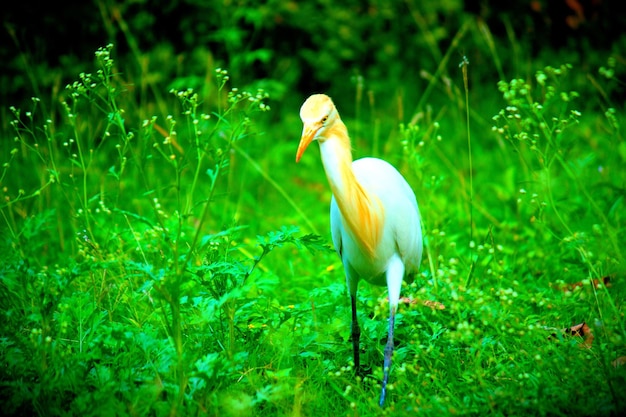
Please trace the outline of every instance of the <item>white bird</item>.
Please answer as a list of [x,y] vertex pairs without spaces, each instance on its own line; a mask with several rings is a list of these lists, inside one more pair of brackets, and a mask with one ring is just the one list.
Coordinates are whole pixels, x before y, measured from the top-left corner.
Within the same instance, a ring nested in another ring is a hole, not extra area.
[[405,276],[417,273],[421,259],[423,246],[419,211],[415,195],[405,179],[393,166],[382,160],[374,158],[362,158],[353,162],[350,141],[346,126],[342,121],[332,100],[327,95],[317,94],[309,97],[301,107],[300,114],[304,127],[296,156],[297,163],[311,142],[319,141],[322,162],[333,194],[330,209],[332,241],[343,263],[352,309],[352,326],[351,331],[355,369],[360,370],[359,349],[360,330],[356,312],[356,296],[359,279],[364,279],[375,285],[387,285],[390,311],[388,339],[384,352],[384,362],[382,388],[379,405],[384,405],[394,345],[393,341],[395,317],[399,301],[402,282]]

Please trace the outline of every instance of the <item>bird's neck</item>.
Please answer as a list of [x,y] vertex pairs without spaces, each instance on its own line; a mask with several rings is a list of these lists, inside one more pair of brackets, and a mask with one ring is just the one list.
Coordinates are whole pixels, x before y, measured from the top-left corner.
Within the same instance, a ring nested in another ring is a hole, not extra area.
[[320,141],[321,156],[325,171],[332,191],[342,216],[343,226],[348,229],[351,234],[364,252],[373,258],[382,233],[382,205],[377,197],[366,190],[356,177],[352,165],[352,156],[350,142],[345,125],[339,119],[326,134],[325,140]]

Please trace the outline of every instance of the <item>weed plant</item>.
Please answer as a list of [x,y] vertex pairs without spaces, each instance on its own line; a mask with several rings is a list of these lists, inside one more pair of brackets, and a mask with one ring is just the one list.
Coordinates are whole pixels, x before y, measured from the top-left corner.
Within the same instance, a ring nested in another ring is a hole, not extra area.
[[[355,150],[362,155],[373,149],[400,167],[415,188],[424,219],[425,255],[421,274],[405,287],[396,325],[396,347],[387,407],[381,411],[377,405],[388,310],[383,289],[360,284],[362,362],[372,368],[364,378],[354,376],[349,330],[349,308],[340,261],[325,241],[329,195],[318,160],[304,159],[297,170],[292,163],[300,127],[290,123],[298,109],[284,109],[284,124],[267,123],[268,98],[264,91],[233,88],[227,70],[215,69],[198,91],[180,85],[153,107],[141,107],[126,71],[112,59],[112,45],[97,50],[95,73],[82,73],[60,95],[62,114],[47,113],[35,97],[29,109],[13,109],[12,133],[4,132],[2,173],[0,178],[1,248],[0,394],[5,415],[210,415],[214,416],[277,415],[619,415],[626,407],[622,386],[626,383],[623,268],[625,162],[622,112],[605,94],[601,111],[589,106],[572,85],[578,69],[566,64],[539,69],[532,77],[503,80],[491,87],[500,107],[491,119],[473,102],[472,83],[449,86],[451,69],[445,65],[428,77],[428,91],[445,90],[440,110],[427,99],[385,136],[377,120],[353,120],[340,109],[355,134]],[[598,91],[607,91],[618,63],[613,59],[598,71]],[[463,60],[458,79],[471,76],[473,63]],[[359,148],[370,132],[378,132],[375,144]],[[439,57],[448,63],[458,43]],[[357,93],[357,109],[367,94]],[[368,89],[362,79],[356,88]]]
[[[271,303],[251,302],[267,283],[245,281],[268,252],[288,242],[316,249],[324,249],[315,237],[295,237],[295,228],[287,228],[258,239],[262,252],[256,257],[237,256],[239,225],[208,233],[207,221],[220,211],[213,208],[232,159],[235,144],[252,136],[249,117],[269,109],[264,91],[250,92],[226,88],[229,78],[226,69],[215,70],[216,102],[206,103],[191,89],[171,92],[178,103],[178,111],[161,122],[156,116],[138,123],[127,119],[119,97],[125,93],[108,46],[95,52],[98,68],[95,74],[81,73],[78,80],[66,87],[63,118],[58,124],[39,113],[37,97],[29,111],[14,110],[14,140],[2,173],[3,257],[2,276],[3,346],[5,407],[8,413],[56,415],[69,411],[74,414],[130,413],[143,415],[154,410],[183,413],[213,408],[216,388],[230,385],[237,369],[242,372],[251,350],[243,349],[261,334],[253,328],[266,325],[267,309],[279,309]],[[202,331],[189,339],[188,326]]]

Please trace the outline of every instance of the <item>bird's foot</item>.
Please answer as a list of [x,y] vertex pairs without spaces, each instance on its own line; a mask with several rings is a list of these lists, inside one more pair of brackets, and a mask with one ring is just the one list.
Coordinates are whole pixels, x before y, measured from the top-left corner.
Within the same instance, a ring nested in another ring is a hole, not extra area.
[[362,380],[366,377],[371,377],[372,373],[372,368],[369,366],[364,366],[362,365],[357,368],[353,369],[355,370],[355,376],[360,377]]

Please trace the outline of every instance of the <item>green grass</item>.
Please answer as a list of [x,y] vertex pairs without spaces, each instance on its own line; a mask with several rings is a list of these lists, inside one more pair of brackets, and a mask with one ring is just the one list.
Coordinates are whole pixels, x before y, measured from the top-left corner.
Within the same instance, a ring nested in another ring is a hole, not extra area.
[[[378,104],[357,88],[353,108],[338,108],[353,133],[356,155],[378,154],[398,166],[414,187],[424,220],[425,252],[421,275],[402,291],[413,303],[401,304],[397,319],[396,346],[387,406],[382,412],[377,406],[388,311],[384,289],[361,284],[359,297],[363,360],[372,373],[363,379],[354,377],[349,329],[350,312],[341,263],[329,246],[328,209],[330,194],[319,159],[314,152],[296,166],[294,158],[301,127],[297,107],[273,102],[263,90],[238,89],[226,70],[209,68],[196,92],[181,84],[169,92],[114,60],[113,46],[98,49],[92,73],[82,73],[58,95],[33,99],[30,108],[13,109],[13,122],[2,133],[2,173],[0,178],[1,250],[0,394],[6,415],[264,415],[314,416],[337,415],[615,415],[626,409],[626,367],[613,366],[613,360],[626,355],[624,262],[626,158],[622,109],[609,98],[621,65],[614,57],[592,73],[556,61],[525,76],[473,84],[479,69],[470,62],[461,69],[449,63],[460,52],[455,40],[428,81],[427,94],[420,100],[397,93]],[[568,334],[563,330],[584,322],[592,329],[593,340]],[[611,287],[591,285],[590,280],[611,276]],[[475,28],[463,27],[457,39],[481,34]],[[580,87],[585,79],[594,79],[594,88]],[[424,301],[440,303],[445,309],[430,308]],[[504,60],[492,49],[495,65]],[[153,102],[140,91],[153,91]]]

